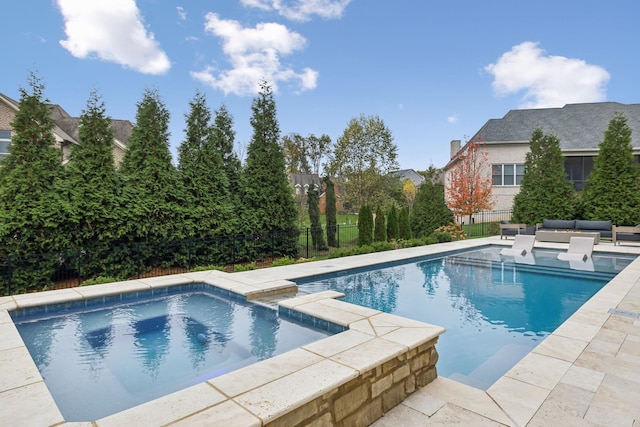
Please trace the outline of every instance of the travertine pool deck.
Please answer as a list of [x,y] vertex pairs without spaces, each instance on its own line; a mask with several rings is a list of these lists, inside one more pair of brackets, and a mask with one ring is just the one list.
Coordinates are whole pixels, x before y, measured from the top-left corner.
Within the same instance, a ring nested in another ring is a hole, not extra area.
[[[255,299],[293,290],[293,279],[487,244],[512,244],[492,237],[250,271],[228,274],[215,271],[192,273],[0,298],[0,419],[3,425],[54,425],[100,426],[113,425],[196,425],[259,426],[275,420],[302,399],[311,399],[345,380],[408,349],[417,348],[437,338],[442,328],[334,300],[339,294],[332,292],[302,296],[280,304],[349,327],[348,331],[195,386],[91,423],[65,423],[7,312],[12,309],[185,283],[205,282]],[[614,425],[640,427],[640,259],[626,268],[520,362],[485,392],[445,378],[439,378],[417,391],[374,423],[375,427],[448,424],[483,425]],[[616,246],[601,241],[596,251],[640,254],[640,246]],[[567,248],[566,244],[536,242],[536,247]],[[317,420],[317,425],[329,425],[326,418]]]

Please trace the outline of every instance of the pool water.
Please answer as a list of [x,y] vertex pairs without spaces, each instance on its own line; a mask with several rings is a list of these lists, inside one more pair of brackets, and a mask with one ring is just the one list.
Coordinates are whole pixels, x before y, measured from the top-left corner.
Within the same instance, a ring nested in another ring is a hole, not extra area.
[[503,257],[496,246],[482,249],[381,268],[298,280],[299,291],[308,293],[331,289],[345,294],[345,301],[413,319],[445,327],[447,331],[439,338],[437,349],[440,357],[437,364],[438,374],[485,390],[515,365],[518,361],[552,332],[620,271],[632,261],[635,257],[612,255],[594,255],[585,270],[585,265],[575,266],[581,270],[573,270],[568,262],[556,260],[557,251],[535,249],[532,257],[525,263],[515,262],[513,257]]
[[66,421],[92,421],[182,389],[258,361],[266,359],[331,335],[326,331],[302,325],[278,316],[276,310],[240,301],[233,301],[208,292],[186,292],[177,294],[136,299],[125,304],[95,306],[90,309],[56,310],[14,317],[14,322]]

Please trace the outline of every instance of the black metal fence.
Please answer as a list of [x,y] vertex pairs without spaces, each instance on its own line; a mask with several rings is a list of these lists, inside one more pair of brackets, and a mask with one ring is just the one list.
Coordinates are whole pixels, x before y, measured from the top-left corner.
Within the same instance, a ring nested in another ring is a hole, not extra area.
[[[484,211],[473,214],[471,218],[472,231],[471,235],[476,237],[494,235],[499,233],[499,227],[497,224],[501,221],[510,221],[512,216],[513,211],[509,209],[510,210],[500,210]],[[462,216],[460,217],[456,217],[456,221],[463,226],[463,229],[466,233],[468,229],[469,217],[467,216]]]
[[[170,242],[141,242],[113,247],[94,247],[43,254],[0,254],[0,295],[10,295],[19,293],[78,286],[85,280],[101,277],[123,280],[187,272],[195,268],[210,268],[219,267],[229,271],[240,269],[247,264],[255,263],[255,267],[269,264],[275,260],[285,257],[298,258],[312,258],[328,256],[332,250],[357,245],[358,225],[337,225],[335,232],[335,245],[328,248],[326,229],[319,230],[308,227],[294,230],[230,235],[207,239],[193,238]],[[493,235],[499,232],[498,222],[511,219],[512,210],[480,212],[472,216],[471,235],[475,237]],[[464,231],[468,234],[467,218],[457,218]],[[317,242],[322,234],[324,243]]]
[[85,280],[105,277],[122,280],[133,279],[186,272],[198,267],[219,267],[229,271],[242,268],[247,264],[268,264],[277,259],[285,257],[296,258],[310,258],[327,256],[334,248],[351,246],[357,243],[357,225],[337,225],[335,231],[335,247],[330,248],[318,241],[319,234],[323,236],[323,242],[327,241],[326,229],[318,230],[309,228],[261,233],[239,234],[206,239],[193,238],[170,242],[141,242],[113,247],[95,247],[41,254],[28,254],[24,255],[0,254],[0,295],[5,295],[78,286]]

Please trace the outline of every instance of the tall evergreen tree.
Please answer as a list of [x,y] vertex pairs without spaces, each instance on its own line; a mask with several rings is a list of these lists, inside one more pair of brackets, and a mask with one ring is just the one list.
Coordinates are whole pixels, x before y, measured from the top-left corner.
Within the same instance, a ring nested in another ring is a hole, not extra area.
[[307,193],[308,207],[310,220],[312,241],[314,249],[319,250],[327,250],[327,245],[324,239],[324,234],[320,220],[319,201],[319,197],[317,189],[315,188],[315,184],[312,183]]
[[399,227],[397,210],[395,204],[394,202],[391,207],[387,216],[387,241],[397,240],[399,237]]
[[599,144],[599,152],[594,162],[594,168],[588,178],[583,197],[584,213],[585,219],[598,220],[611,220],[614,225],[635,225],[640,223],[640,169],[633,159],[632,132],[627,123],[627,118],[621,114],[617,114],[609,123],[608,128],[605,132],[603,141]]
[[379,242],[384,242],[387,240],[386,231],[386,223],[384,213],[382,207],[378,206],[376,209],[376,216],[374,222],[374,241]]
[[402,239],[407,240],[412,238],[411,228],[410,224],[408,207],[403,207],[399,213],[398,220],[398,224],[399,238]]
[[358,218],[358,246],[362,246],[369,245],[373,242],[373,231],[374,227],[373,218],[373,214],[371,208],[367,205],[362,205],[359,211]]
[[285,162],[280,143],[280,131],[276,116],[276,107],[271,87],[268,83],[263,81],[260,92],[252,104],[252,116],[250,120],[253,130],[253,135],[247,150],[247,158],[244,173],[245,192],[244,197],[244,209],[252,215],[247,222],[253,232],[267,232],[289,237],[279,241],[276,250],[278,255],[297,255],[297,236],[293,236],[296,226],[297,212],[293,195],[285,171]]
[[69,163],[66,168],[67,176],[65,184],[74,215],[70,215],[66,218],[70,223],[70,235],[74,247],[87,249],[87,256],[83,258],[79,274],[83,277],[93,277],[100,274],[106,274],[112,277],[120,276],[111,267],[119,264],[114,248],[121,242],[123,227],[122,209],[124,204],[121,192],[122,182],[116,171],[113,148],[114,136],[111,120],[106,114],[104,103],[96,91],[92,91],[80,118],[79,136],[80,144],[72,148]]
[[444,195],[444,186],[440,182],[427,180],[419,187],[409,219],[410,219],[411,230],[413,237],[427,237],[438,227],[451,223],[454,219],[453,212],[446,206]]
[[184,194],[176,169],[173,165],[169,148],[169,113],[156,90],[145,90],[142,99],[137,105],[136,120],[121,167],[127,199],[128,235],[133,241],[169,241],[185,236],[183,210],[181,206],[184,202]]
[[337,221],[336,198],[335,189],[333,181],[328,176],[324,178],[325,188],[325,207],[326,229],[328,246],[333,247],[337,247],[336,233],[337,231]]
[[15,273],[12,278],[12,289],[13,293],[33,289],[38,289],[50,284],[59,258],[58,254],[40,259],[32,258],[32,254],[50,253],[67,249],[69,245],[69,237],[62,226],[66,216],[70,214],[70,206],[62,195],[61,180],[62,176],[61,153],[57,147],[53,132],[55,125],[52,119],[48,102],[44,96],[44,85],[37,76],[31,74],[28,80],[30,91],[20,87],[19,108],[12,123],[13,133],[8,155],[0,161],[0,252],[11,257]]
[[553,135],[545,135],[541,129],[535,129],[530,140],[530,151],[526,154],[525,163],[525,172],[521,184],[519,193],[514,197],[513,214],[513,220],[518,223],[535,224],[545,219],[562,218],[560,219],[573,218],[575,211],[574,199],[575,193],[564,168],[559,139]]
[[198,92],[191,101],[189,113],[185,116],[186,120],[185,139],[178,148],[179,163],[178,168],[184,186],[186,202],[186,210],[193,235],[202,238],[231,232],[229,225],[232,215],[232,205],[229,192],[229,185],[220,148],[214,138],[214,131],[211,127],[211,114],[206,102],[206,98],[202,93]]
[[234,214],[229,224],[230,230],[237,231],[241,228],[240,213],[244,211],[241,201],[241,197],[244,191],[244,188],[241,162],[234,150],[235,138],[235,132],[233,129],[233,119],[225,105],[223,103],[215,112],[214,122],[211,130],[213,139],[216,146],[222,157],[223,166],[228,182],[228,190]]
[[110,119],[107,115],[104,103],[96,91],[91,91],[86,107],[81,114],[80,119],[79,133],[80,145],[72,147],[69,164],[66,169],[67,173],[66,183],[70,193],[73,210],[78,213],[72,232],[73,244],[78,247],[88,247],[96,245],[111,246],[118,243],[122,224],[120,223],[122,203],[119,192],[121,185],[116,172],[113,149],[114,135]]

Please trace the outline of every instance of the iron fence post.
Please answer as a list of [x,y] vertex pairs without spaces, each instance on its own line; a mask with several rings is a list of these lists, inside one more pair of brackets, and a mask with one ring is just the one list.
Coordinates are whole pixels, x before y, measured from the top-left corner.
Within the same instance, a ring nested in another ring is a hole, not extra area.
[[13,274],[11,258],[11,256],[7,256],[8,262],[8,266],[7,285],[7,291],[8,291],[7,295],[11,295],[12,276]]
[[77,268],[77,284],[80,285],[81,281],[81,267],[82,269],[81,255],[82,251],[81,250],[77,250],[76,252]]
[[234,265],[235,263],[235,234],[232,234],[231,239],[232,237],[232,249],[231,260],[231,264]]
[[271,260],[273,261],[275,258],[275,230],[271,230]]
[[306,231],[306,258],[309,258],[309,229],[307,226]]

